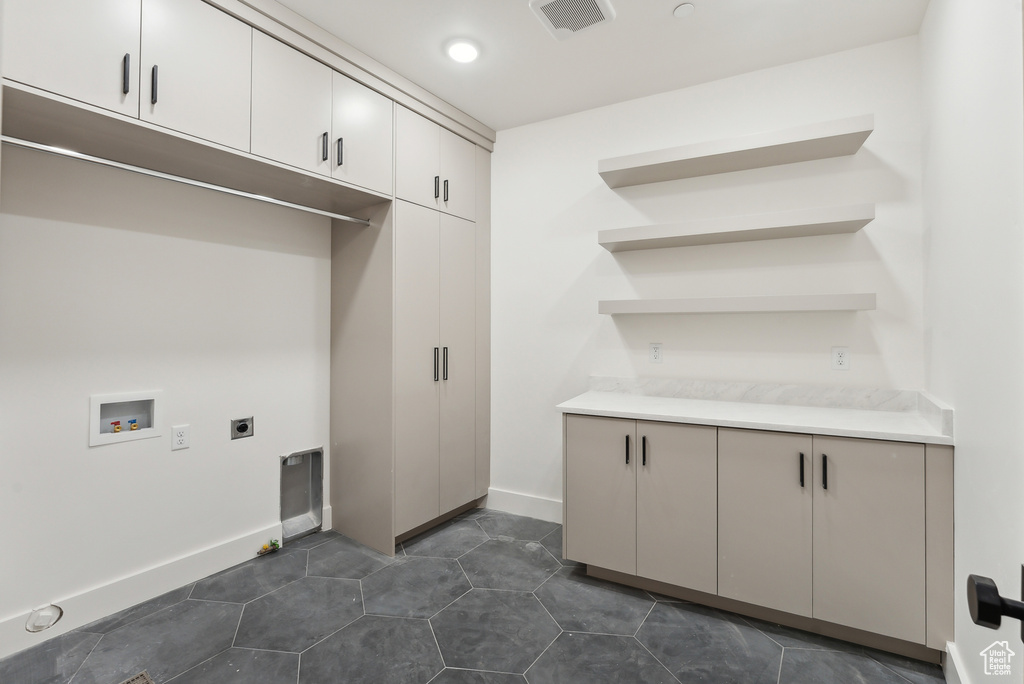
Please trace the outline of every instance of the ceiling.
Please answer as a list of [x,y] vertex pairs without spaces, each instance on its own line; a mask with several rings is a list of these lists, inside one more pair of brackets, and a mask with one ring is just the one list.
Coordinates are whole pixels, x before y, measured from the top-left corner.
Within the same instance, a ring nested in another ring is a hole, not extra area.
[[[617,17],[559,41],[548,32],[524,0],[277,0],[284,5],[497,131],[504,129],[769,67],[918,33],[929,0],[688,0],[696,7],[691,17],[676,19],[672,10],[684,0],[610,0]],[[470,38],[480,46],[480,59],[470,64],[456,64],[444,54],[445,43],[456,37]]]

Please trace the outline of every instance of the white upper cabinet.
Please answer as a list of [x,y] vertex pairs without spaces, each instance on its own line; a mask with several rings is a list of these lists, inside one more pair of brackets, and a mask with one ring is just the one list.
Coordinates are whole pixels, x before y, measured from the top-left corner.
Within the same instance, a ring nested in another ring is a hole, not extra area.
[[470,220],[475,220],[475,145],[402,106],[398,106],[396,116],[396,151],[395,192],[397,197]]
[[257,31],[253,39],[252,110],[252,153],[325,176],[331,176],[332,76],[332,69],[283,43]]
[[142,86],[141,119],[210,141],[245,151],[249,150],[249,124],[252,40],[251,27],[199,0],[144,0],[142,15]]
[[139,113],[139,72],[141,0],[3,0],[4,32],[2,39],[3,77],[136,118]]
[[333,142],[331,175],[337,179],[391,196],[393,188],[394,106],[391,100],[375,92],[338,72],[333,73]]

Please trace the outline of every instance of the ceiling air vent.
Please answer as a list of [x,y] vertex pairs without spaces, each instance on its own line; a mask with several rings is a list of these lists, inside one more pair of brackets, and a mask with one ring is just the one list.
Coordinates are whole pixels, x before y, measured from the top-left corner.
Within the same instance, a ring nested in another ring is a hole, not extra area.
[[530,0],[529,5],[550,33],[558,39],[563,40],[578,32],[598,24],[614,19],[615,13],[609,0]]

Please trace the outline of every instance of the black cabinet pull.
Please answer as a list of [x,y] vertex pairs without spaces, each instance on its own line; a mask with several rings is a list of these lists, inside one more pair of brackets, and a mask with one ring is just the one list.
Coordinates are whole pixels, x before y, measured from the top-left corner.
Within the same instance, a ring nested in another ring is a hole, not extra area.
[[827,456],[823,452],[822,457],[822,486],[824,490],[828,490]]
[[329,158],[329,133],[325,131],[322,135],[322,161],[326,162]]
[[438,199],[440,195],[439,185],[440,183],[440,177],[435,175],[434,182],[434,199]]
[[804,453],[799,453],[799,480],[801,488],[805,488],[805,474]]
[[151,104],[154,105],[158,103],[158,65],[153,65],[151,72]]
[[122,93],[126,95],[130,92],[130,53],[126,53],[123,58],[122,63]]
[[443,184],[444,188],[443,199],[444,202],[448,202],[449,198],[449,183],[448,179],[445,179]]
[[448,348],[446,345],[443,350],[443,378],[446,382],[448,379]]
[[343,166],[343,138],[339,137],[337,141],[337,166]]
[[630,460],[629,435],[627,434],[625,437],[625,462],[628,466]]
[[647,455],[647,441],[646,436],[642,436],[642,465],[646,467]]
[[434,353],[433,358],[434,366],[433,364],[434,372],[434,380],[436,383],[439,379],[439,348],[434,346]]

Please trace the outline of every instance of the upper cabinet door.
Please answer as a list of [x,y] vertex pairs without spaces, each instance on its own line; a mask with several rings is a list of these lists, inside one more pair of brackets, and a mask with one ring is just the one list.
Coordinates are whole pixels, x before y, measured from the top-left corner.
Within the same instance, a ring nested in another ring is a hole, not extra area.
[[332,176],[336,179],[390,195],[393,189],[394,106],[391,100],[335,71],[333,77],[333,125]]
[[144,0],[142,15],[142,90],[141,119],[213,142],[248,152],[252,39],[252,28],[200,0]]
[[330,68],[283,43],[257,31],[253,39],[252,110],[252,153],[325,176],[331,176],[332,72]]
[[135,117],[139,115],[139,72],[141,0],[3,0],[2,64],[4,77],[96,106]]
[[440,127],[427,119],[401,106],[396,106],[396,149],[395,192],[397,197],[426,207],[437,208],[441,191],[441,182],[439,166],[440,138]]
[[475,212],[476,178],[475,171],[476,153],[474,144],[448,131],[442,130],[440,136],[440,166],[441,186],[440,209],[445,212],[471,221],[475,220]]

